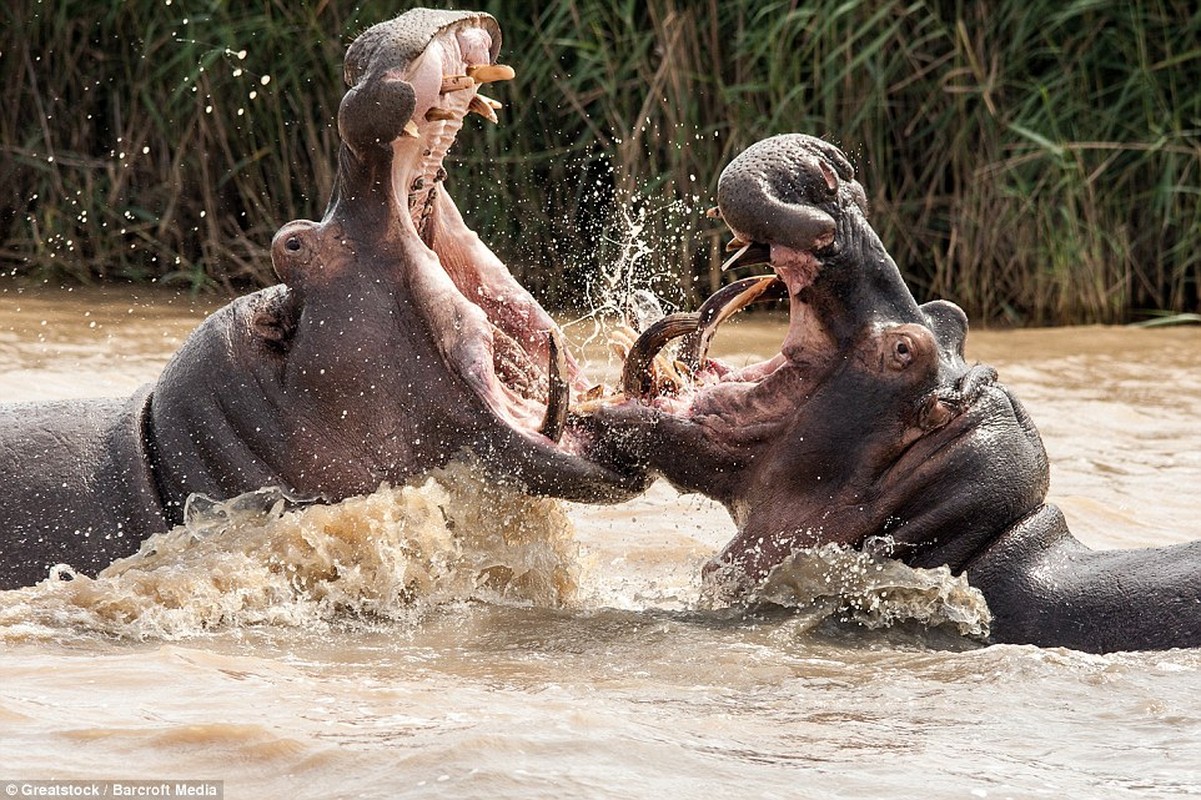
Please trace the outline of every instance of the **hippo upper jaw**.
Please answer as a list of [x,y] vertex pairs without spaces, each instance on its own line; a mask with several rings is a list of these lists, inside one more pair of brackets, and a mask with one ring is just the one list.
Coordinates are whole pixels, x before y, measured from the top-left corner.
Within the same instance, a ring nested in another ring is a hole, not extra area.
[[[464,380],[502,422],[538,446],[556,446],[572,454],[582,449],[575,431],[565,428],[561,418],[572,389],[579,391],[590,385],[577,364],[561,344],[558,326],[467,225],[444,186],[446,175],[442,162],[468,114],[477,114],[495,123],[500,104],[479,92],[482,86],[514,77],[512,68],[494,63],[501,33],[492,18],[482,14],[455,15],[404,70],[394,65],[384,73],[383,82],[401,82],[413,89],[412,119],[391,143],[391,225],[382,227],[385,238],[405,240],[406,248],[399,267],[407,272],[406,281],[429,330],[440,336],[440,348],[449,368]],[[434,259],[410,254],[417,241]],[[350,214],[360,213],[352,204]]]

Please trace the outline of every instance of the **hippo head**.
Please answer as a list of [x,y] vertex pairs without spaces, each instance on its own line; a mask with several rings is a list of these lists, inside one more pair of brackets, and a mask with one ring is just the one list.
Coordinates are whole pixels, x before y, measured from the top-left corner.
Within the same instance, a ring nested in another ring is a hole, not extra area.
[[[917,305],[865,216],[864,194],[844,156],[834,147],[811,137],[791,134],[762,141],[734,160],[720,177],[718,213],[733,229],[737,261],[768,260],[776,274],[737,281],[719,292],[696,313],[668,316],[646,330],[632,349],[623,378],[625,399],[593,408],[592,423],[600,430],[595,455],[625,468],[657,471],[682,490],[702,492],[725,503],[739,532],[707,569],[727,589],[746,590],[797,549],[835,542],[858,547],[871,537],[888,537],[895,555],[914,565],[950,564],[959,570],[996,532],[1043,502],[1049,471],[1039,436],[1019,403],[998,383],[993,369],[964,362],[967,319],[958,306],[942,301]],[[734,370],[707,357],[707,346],[721,320],[752,301],[774,295],[788,297],[790,321],[780,353],[766,362]],[[660,349],[677,335],[683,339],[674,359],[663,359]],[[664,360],[673,361],[685,379],[663,378]]]
[[289,222],[273,237],[272,262],[281,284],[231,305],[208,322],[211,335],[194,336],[167,370],[155,394],[153,425],[165,451],[163,459],[189,462],[186,476],[164,478],[167,505],[177,507],[190,490],[226,495],[278,482],[299,494],[341,499],[443,464],[457,453],[470,450],[484,465],[534,491],[594,501],[617,498],[641,488],[640,478],[621,475],[583,458],[583,434],[566,420],[568,393],[590,385],[559,344],[558,326],[464,222],[444,186],[443,159],[470,113],[495,122],[500,104],[479,92],[490,82],[512,79],[514,70],[496,61],[502,39],[497,22],[488,14],[415,9],[364,31],[348,48],[344,72],[348,89],[337,113],[341,144],[335,189],[322,220]]

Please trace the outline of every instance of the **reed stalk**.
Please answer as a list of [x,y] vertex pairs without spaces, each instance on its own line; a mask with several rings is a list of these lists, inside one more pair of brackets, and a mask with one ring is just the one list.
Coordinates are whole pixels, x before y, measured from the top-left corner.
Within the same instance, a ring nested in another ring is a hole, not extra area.
[[[1119,322],[1156,312],[1201,312],[1201,13],[1188,0],[1095,0],[1075,3],[782,0],[567,0],[536,6],[513,0],[480,3],[503,23],[504,59],[518,68],[518,79],[495,90],[506,106],[500,127],[469,122],[449,163],[451,191],[481,234],[542,301],[559,308],[588,306],[613,285],[651,287],[674,305],[689,306],[720,285],[725,232],[705,217],[722,166],[751,142],[776,132],[803,131],[829,138],[850,154],[871,199],[871,217],[919,298],[949,297],[980,322],[1016,324]],[[273,281],[266,250],[275,229],[293,217],[320,217],[329,191],[337,142],[333,120],[341,94],[340,65],[345,44],[367,25],[396,13],[394,4],[340,2],[232,4],[210,0],[56,1],[15,0],[0,12],[0,83],[7,101],[0,111],[0,257],[10,274],[43,281],[145,280],[230,291]]]

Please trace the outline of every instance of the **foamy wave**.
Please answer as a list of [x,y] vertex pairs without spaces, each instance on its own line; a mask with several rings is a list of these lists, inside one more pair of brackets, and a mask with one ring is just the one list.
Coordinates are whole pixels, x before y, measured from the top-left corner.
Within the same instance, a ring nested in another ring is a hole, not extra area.
[[[854,621],[870,629],[879,629],[914,620],[927,627],[950,626],[963,636],[984,639],[988,637],[992,618],[983,595],[963,575],[953,576],[946,565],[931,569],[915,568],[881,554],[886,548],[874,547],[869,545],[861,551],[834,544],[798,551],[772,570],[762,584],[753,591],[750,601],[771,603],[798,609],[808,614],[811,628],[830,616]],[[711,594],[721,592],[719,588],[709,590]]]
[[346,616],[410,621],[431,605],[475,599],[557,606],[571,599],[576,587],[576,552],[572,526],[559,503],[491,484],[474,467],[457,463],[435,471],[420,485],[380,488],[377,492],[338,503],[285,512],[283,500],[262,491],[221,503],[195,504],[186,524],[146,540],[137,554],[112,564],[93,579],[61,567],[36,586],[0,593],[0,639],[51,638],[66,631],[90,631],[126,638],[181,638],[214,629],[262,624],[302,626]]

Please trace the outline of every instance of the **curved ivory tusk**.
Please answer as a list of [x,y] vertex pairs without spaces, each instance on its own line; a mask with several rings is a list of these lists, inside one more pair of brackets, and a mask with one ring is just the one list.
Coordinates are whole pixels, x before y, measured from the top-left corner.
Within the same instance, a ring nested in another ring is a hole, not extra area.
[[563,376],[566,368],[566,358],[556,331],[552,330],[548,332],[548,381],[546,413],[539,432],[558,444],[566,424],[570,402],[569,387]]
[[622,374],[622,385],[624,394],[628,397],[643,399],[648,398],[653,392],[650,370],[650,366],[658,352],[671,340],[694,333],[698,330],[700,315],[695,312],[669,314],[648,327],[638,338],[628,352]]
[[718,327],[735,314],[753,303],[779,299],[787,297],[787,287],[775,274],[745,278],[735,281],[718,290],[706,300],[698,311],[699,319],[695,339],[686,345],[681,355],[683,361],[692,371],[698,371],[707,359],[709,347]]

